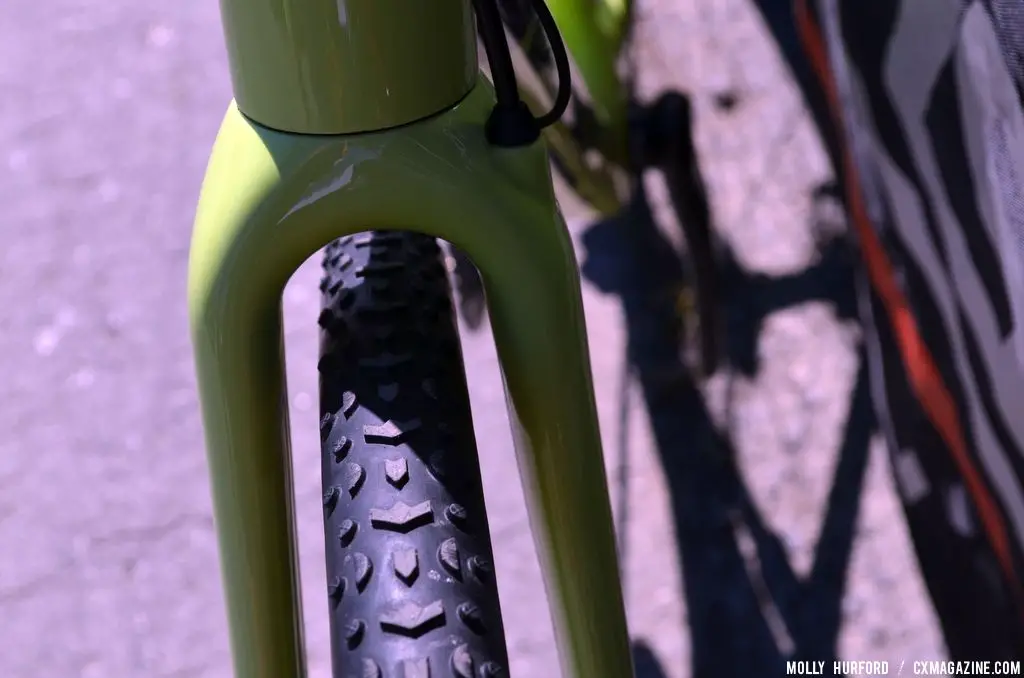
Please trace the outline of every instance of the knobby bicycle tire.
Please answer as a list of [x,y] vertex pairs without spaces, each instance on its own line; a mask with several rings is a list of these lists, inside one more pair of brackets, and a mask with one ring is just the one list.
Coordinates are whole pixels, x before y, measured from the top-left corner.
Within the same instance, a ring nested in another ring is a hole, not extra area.
[[469,400],[450,286],[436,239],[407,232],[371,232],[339,239],[327,247],[323,262],[320,363],[320,397],[324,515],[333,676],[337,678],[493,678],[507,675],[507,656]]

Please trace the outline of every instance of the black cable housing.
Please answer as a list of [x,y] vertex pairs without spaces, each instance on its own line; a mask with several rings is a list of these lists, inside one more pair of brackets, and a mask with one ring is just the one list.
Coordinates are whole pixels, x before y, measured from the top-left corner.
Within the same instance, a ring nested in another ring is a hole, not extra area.
[[540,130],[558,121],[568,107],[571,97],[571,73],[568,55],[553,17],[544,0],[530,0],[551,49],[558,77],[558,90],[551,110],[536,118],[519,96],[514,68],[499,10],[496,0],[474,0],[478,29],[487,57],[495,90],[496,104],[485,125],[485,132],[490,143],[503,147],[517,147],[531,144],[539,138]]
[[558,121],[567,109],[570,102],[572,90],[571,85],[571,73],[568,55],[555,21],[548,8],[545,0],[531,0],[532,4],[549,43],[555,63],[558,82],[558,88],[555,101],[550,111],[544,115],[535,119],[540,128],[546,127]]

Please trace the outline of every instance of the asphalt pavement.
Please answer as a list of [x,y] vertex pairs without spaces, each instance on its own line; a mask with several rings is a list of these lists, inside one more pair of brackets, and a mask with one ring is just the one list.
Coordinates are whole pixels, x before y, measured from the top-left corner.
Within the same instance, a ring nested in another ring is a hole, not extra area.
[[[185,281],[191,221],[210,146],[231,94],[216,2],[195,0],[141,3],[124,0],[8,0],[0,6],[0,465],[0,676],[7,678],[217,678],[229,675],[230,660],[185,308]],[[710,420],[730,430],[745,483],[764,525],[729,531],[748,570],[759,562],[748,546],[762,536],[773,536],[792,595],[814,606],[821,591],[800,588],[815,556],[843,441],[863,439],[864,489],[849,507],[847,591],[822,603],[839,617],[824,634],[844,659],[943,658],[942,642],[919,580],[881,447],[865,424],[845,425],[858,372],[856,325],[840,318],[827,300],[794,302],[770,312],[748,340],[757,371],[717,375],[705,389]],[[801,272],[818,258],[810,224],[810,191],[829,176],[824,155],[763,24],[742,0],[704,2],[640,0],[639,42],[645,92],[669,84],[693,93],[698,119],[698,140],[719,225],[747,272],[776,276]],[[623,548],[623,578],[630,625],[647,678],[693,676],[696,653],[688,619],[708,620],[711,607],[697,609],[707,549],[719,548],[685,510],[702,484],[672,464],[693,447],[684,428],[672,441],[648,413],[646,391],[625,375],[626,315],[619,297],[586,283],[585,302],[606,458]],[[487,330],[465,335],[464,345],[486,488],[514,677],[557,678],[556,653],[521,492],[509,479],[516,470],[492,339]],[[328,676],[317,430],[316,375],[317,261],[309,261],[289,283],[284,300],[310,676]],[[768,628],[780,652],[803,636],[766,602],[756,628]],[[589,219],[567,199],[566,211],[575,233],[583,234]],[[737,94],[737,105],[727,112],[714,103],[725,90]],[[748,628],[734,619],[718,630],[740,637]]]

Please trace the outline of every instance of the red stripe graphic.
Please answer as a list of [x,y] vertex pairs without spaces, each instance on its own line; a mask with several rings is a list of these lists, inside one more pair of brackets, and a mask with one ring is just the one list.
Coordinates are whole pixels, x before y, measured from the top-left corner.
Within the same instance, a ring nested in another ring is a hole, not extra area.
[[[842,147],[846,192],[852,222],[858,234],[865,264],[871,282],[886,308],[912,389],[928,418],[952,453],[955,462],[978,511],[986,535],[1010,584],[1014,588],[1018,602],[1024,600],[1024,592],[1014,567],[1007,529],[995,499],[989,492],[978,469],[970,458],[953,396],[945,384],[922,338],[908,303],[896,282],[892,266],[867,215],[859,182],[849,150],[843,142]],[[842,119],[835,83],[832,78],[820,28],[810,14],[806,0],[794,0],[794,13],[800,36],[813,68],[826,93],[833,120],[841,129]]]

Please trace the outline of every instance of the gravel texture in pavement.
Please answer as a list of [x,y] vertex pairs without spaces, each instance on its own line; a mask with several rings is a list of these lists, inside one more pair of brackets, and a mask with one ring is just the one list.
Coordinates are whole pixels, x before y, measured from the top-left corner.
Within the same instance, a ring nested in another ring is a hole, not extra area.
[[[0,6],[0,308],[0,675],[9,678],[224,678],[231,667],[185,308],[185,278],[191,221],[209,150],[230,94],[217,3],[197,0],[151,3],[117,0],[9,0]],[[917,571],[884,455],[863,406],[846,426],[858,373],[857,328],[825,300],[782,304],[745,336],[757,370],[718,375],[704,388],[711,420],[729,427],[756,520],[722,511],[723,496],[737,496],[737,479],[706,480],[693,457],[713,430],[693,392],[660,402],[640,381],[623,377],[629,325],[619,296],[586,283],[585,300],[606,458],[623,551],[624,590],[642,678],[773,674],[787,647],[832,648],[847,659],[942,659],[944,649]],[[811,191],[828,178],[828,166],[796,92],[757,13],[743,0],[639,0],[638,41],[645,93],[672,85],[691,93],[696,108],[698,142],[718,224],[748,274],[799,274],[818,258],[811,222]],[[507,480],[516,470],[492,339],[485,328],[464,341],[514,677],[557,678],[556,652],[521,491]],[[296,272],[284,299],[310,676],[329,676],[317,434],[317,260]],[[584,258],[587,217],[567,199],[565,207]],[[737,658],[747,648],[765,671],[750,674]],[[663,187],[651,182],[656,205],[663,203]],[[722,110],[723,93],[736,97],[735,107]],[[836,583],[848,560],[845,594]],[[832,492],[836,469],[848,482]],[[727,584],[742,572],[748,584]]]

